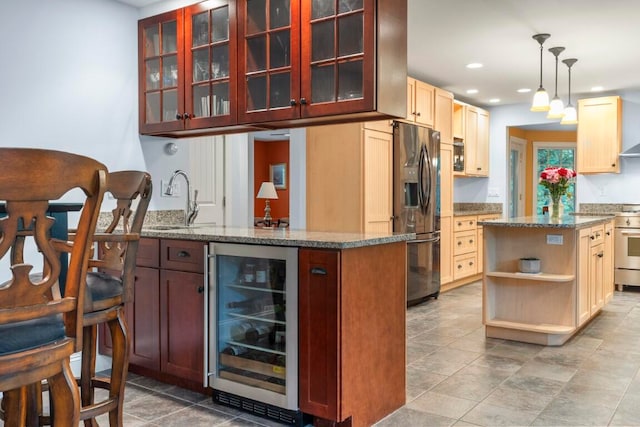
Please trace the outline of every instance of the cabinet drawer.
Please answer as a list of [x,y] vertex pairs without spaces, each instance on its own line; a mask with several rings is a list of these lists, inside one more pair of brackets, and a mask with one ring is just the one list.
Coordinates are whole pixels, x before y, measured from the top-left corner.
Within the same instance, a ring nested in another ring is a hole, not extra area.
[[454,218],[454,232],[462,231],[475,230],[477,226],[477,216],[459,216]]
[[470,254],[460,255],[454,257],[454,280],[456,280],[469,276],[473,275],[477,273],[477,256],[475,252]]
[[601,225],[597,226],[591,227],[590,238],[590,244],[592,247],[600,244],[604,242],[604,225]]
[[204,244],[201,242],[177,240],[161,240],[160,244],[161,248],[161,268],[166,269],[204,273]]
[[159,239],[145,238],[141,238],[139,242],[136,261],[136,265],[146,267],[150,267],[155,268],[159,267]]
[[477,243],[476,230],[471,231],[459,232],[454,234],[454,255],[460,255],[468,253],[477,251]]

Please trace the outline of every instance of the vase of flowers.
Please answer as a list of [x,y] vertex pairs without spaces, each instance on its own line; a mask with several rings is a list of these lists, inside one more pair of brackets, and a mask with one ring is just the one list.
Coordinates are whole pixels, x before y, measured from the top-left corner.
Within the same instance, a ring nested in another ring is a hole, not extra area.
[[561,196],[565,195],[567,192],[572,179],[577,175],[576,171],[570,168],[558,167],[546,167],[540,174],[539,183],[543,185],[549,192],[552,200],[551,215],[551,219],[558,219],[560,215]]

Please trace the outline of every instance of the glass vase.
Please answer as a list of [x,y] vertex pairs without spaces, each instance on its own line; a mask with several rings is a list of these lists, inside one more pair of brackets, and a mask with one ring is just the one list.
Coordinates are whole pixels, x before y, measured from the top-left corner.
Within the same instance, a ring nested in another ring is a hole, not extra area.
[[556,220],[560,218],[561,206],[561,195],[552,195],[551,200],[552,198],[551,211],[551,219]]

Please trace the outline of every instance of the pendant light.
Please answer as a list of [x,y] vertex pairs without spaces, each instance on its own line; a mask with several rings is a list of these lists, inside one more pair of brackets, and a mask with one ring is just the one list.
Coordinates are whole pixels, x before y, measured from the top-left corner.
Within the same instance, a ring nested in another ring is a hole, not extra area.
[[568,92],[569,94],[568,99],[568,103],[564,110],[564,115],[560,123],[564,125],[576,124],[578,123],[577,116],[577,112],[575,108],[571,103],[571,67],[577,62],[577,58],[570,58],[568,59],[564,59],[562,62],[566,64],[568,68],[568,77],[569,75],[568,84]]
[[566,49],[563,47],[553,47],[548,50],[555,56],[555,92],[554,96],[549,105],[550,108],[547,115],[547,119],[556,119],[564,117],[564,105],[557,93],[558,75],[558,57],[561,52]]
[[548,94],[542,85],[542,62],[543,44],[546,39],[550,37],[550,34],[543,33],[534,35],[533,37],[540,45],[540,85],[534,96],[531,111],[539,112],[540,111],[548,111],[550,107],[549,106],[549,98]]

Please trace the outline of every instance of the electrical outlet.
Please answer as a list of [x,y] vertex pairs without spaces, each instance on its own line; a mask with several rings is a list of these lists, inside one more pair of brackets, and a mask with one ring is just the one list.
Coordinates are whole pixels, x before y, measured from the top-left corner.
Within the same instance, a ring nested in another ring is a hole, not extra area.
[[168,181],[162,180],[161,181],[161,197],[180,197],[181,195],[181,191],[180,182],[178,182],[174,181],[172,185],[172,194],[167,196],[166,191],[168,187]]
[[563,245],[563,235],[555,235],[551,234],[546,236],[546,243],[552,245]]

